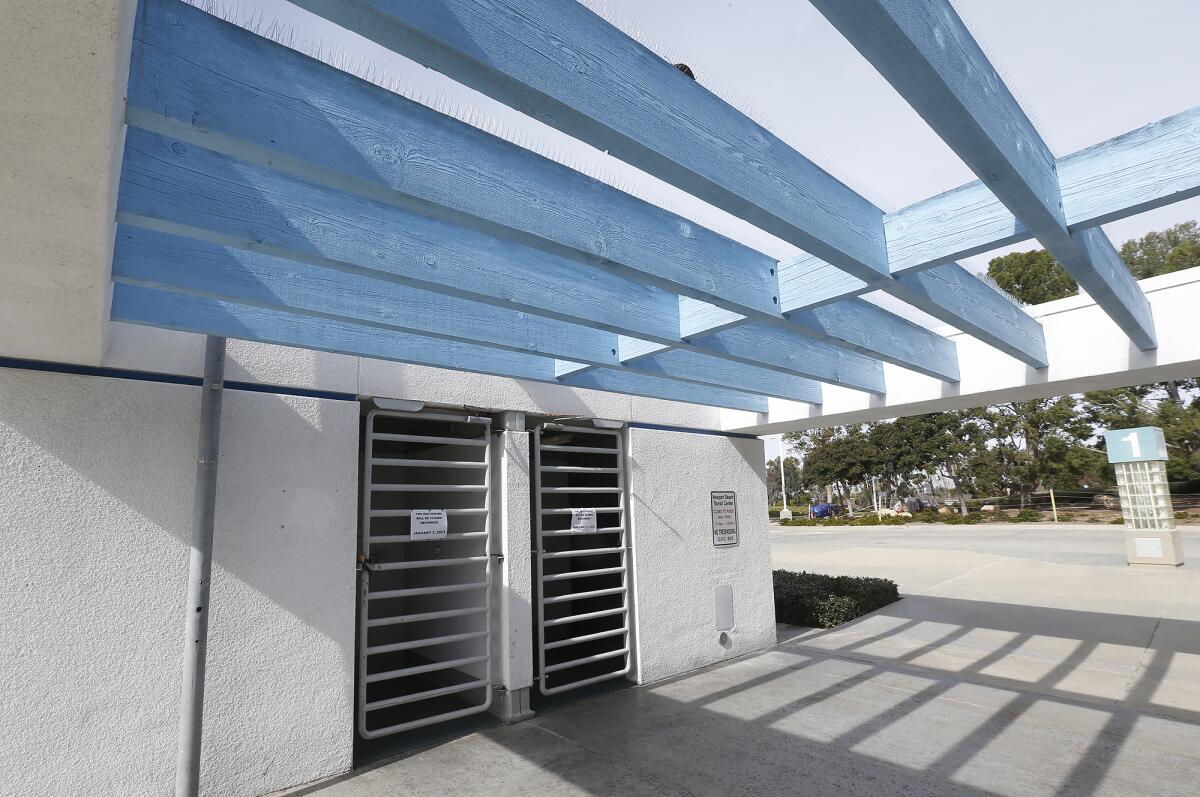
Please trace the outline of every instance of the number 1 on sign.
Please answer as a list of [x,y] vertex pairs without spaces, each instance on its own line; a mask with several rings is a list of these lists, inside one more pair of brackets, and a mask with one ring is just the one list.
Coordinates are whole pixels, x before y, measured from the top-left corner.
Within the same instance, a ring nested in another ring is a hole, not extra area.
[[1130,446],[1132,456],[1136,458],[1141,457],[1140,442],[1136,431],[1132,431],[1127,435],[1119,439],[1123,442],[1128,442]]

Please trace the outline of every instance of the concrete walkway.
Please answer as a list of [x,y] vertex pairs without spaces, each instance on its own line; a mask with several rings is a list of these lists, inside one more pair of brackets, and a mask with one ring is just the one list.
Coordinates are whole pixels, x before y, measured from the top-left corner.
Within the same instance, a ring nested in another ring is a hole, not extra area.
[[[893,577],[910,596],[886,609],[831,631],[781,628],[781,644],[768,651],[662,683],[610,693],[541,713],[530,723],[484,730],[343,780],[299,791],[324,797],[475,794],[712,795],[1196,795],[1200,775],[1200,581],[1194,569],[1127,568],[1123,563],[1119,529],[1041,529],[1008,526],[793,530],[775,533],[776,566]],[[1185,546],[1200,557],[1200,541],[1191,531]]]

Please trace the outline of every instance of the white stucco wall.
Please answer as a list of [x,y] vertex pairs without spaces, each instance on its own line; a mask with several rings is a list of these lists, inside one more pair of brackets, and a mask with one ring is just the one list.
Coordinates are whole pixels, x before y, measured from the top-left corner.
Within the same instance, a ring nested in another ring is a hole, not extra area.
[[0,9],[0,75],[4,75],[4,109],[0,116],[0,153],[4,153],[0,177],[0,249],[3,253],[4,290],[0,300],[0,355],[98,365],[104,349],[111,287],[109,281],[119,167],[124,139],[123,115],[136,0],[79,0],[50,2],[7,0]]
[[[775,642],[768,522],[763,508],[766,504],[763,444],[761,440],[632,428],[628,432],[630,468],[630,503],[633,533],[634,599],[636,618],[636,681],[647,683],[767,647]],[[739,545],[719,548],[713,546],[710,492],[732,490],[737,494]],[[724,645],[716,628],[715,591],[720,584],[732,586],[735,622]]]
[[[25,796],[171,794],[174,784],[187,553],[193,493],[199,398],[197,387],[0,369],[0,581],[5,604],[0,631],[0,751],[0,792]],[[213,795],[252,795],[346,770],[351,765],[358,404],[228,390],[223,415],[204,742],[203,791]]]

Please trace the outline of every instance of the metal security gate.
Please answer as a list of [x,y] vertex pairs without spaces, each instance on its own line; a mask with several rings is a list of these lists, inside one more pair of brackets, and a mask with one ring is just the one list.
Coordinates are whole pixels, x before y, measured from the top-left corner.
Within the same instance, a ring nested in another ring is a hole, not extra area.
[[623,446],[620,431],[548,424],[537,427],[534,436],[534,498],[538,669],[540,693],[550,695],[621,676],[630,670],[630,625],[628,595],[629,565]]
[[491,704],[489,506],[491,422],[486,417],[373,410],[367,415],[364,433],[363,508],[360,553],[364,565],[360,582],[357,717],[358,733],[371,739],[483,711]]

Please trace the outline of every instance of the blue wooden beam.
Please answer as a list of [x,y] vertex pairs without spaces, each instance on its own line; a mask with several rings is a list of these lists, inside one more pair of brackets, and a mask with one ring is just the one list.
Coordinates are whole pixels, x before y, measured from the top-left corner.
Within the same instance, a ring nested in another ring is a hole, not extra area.
[[[963,331],[1035,368],[1048,367],[1044,333],[1040,323],[1015,304],[1014,300],[969,272],[957,263],[949,263],[918,271],[898,274],[891,279],[866,283],[810,256],[780,263],[781,303],[786,318],[796,318],[799,313],[851,301],[857,296],[875,289],[880,289],[940,320]],[[686,316],[681,316],[681,322],[686,323]]]
[[[958,381],[959,374],[956,345],[948,339],[865,300],[849,298],[785,312],[785,318],[813,338],[946,381]],[[705,337],[745,325],[758,329],[764,325],[714,306],[682,296],[680,303],[681,334],[693,342]]]
[[788,330],[796,337],[814,336],[829,343],[953,381],[958,369],[912,353],[932,349],[951,350],[934,335],[891,314],[877,334],[864,334],[861,324],[834,322],[817,325],[791,322],[780,314],[774,259],[551,161],[228,24],[174,0],[149,0],[142,8],[136,29],[127,118],[131,124],[309,181],[485,233],[682,294]]
[[[583,268],[567,258],[370,200],[314,185],[143,130],[128,131],[117,217],[128,226],[161,231],[222,247],[230,247],[487,304],[662,343],[694,348],[680,338],[679,297],[596,268]],[[833,359],[827,353],[834,348],[797,331],[779,328],[771,335],[780,348],[742,347],[736,355],[717,352],[715,357],[782,370],[792,374],[862,389],[874,389],[883,376],[878,364],[850,350]],[[854,362],[855,368],[838,367],[842,362]],[[714,379],[721,364],[714,362]]]
[[947,0],[812,0],[816,7],[917,111],[1034,237],[1059,261],[1141,350],[1156,348],[1150,305],[1126,267],[1114,267],[1112,245],[1098,228],[1073,234],[1068,228],[1055,161],[1049,149]]
[[774,260],[537,154],[232,25],[176,0],[147,0],[136,23],[127,116],[128,124],[154,130],[290,174],[610,269],[630,278],[676,292],[691,293],[749,314],[779,315]]
[[391,206],[304,182],[172,139],[131,127],[127,135],[118,203],[119,222],[367,276],[629,335],[667,342],[678,341],[678,296],[598,269],[582,270],[575,261]]
[[[111,317],[117,321],[281,345],[349,354],[442,368],[557,384],[554,359],[530,354],[313,317],[120,283],[114,286]],[[572,385],[648,397],[760,412],[767,410],[767,398],[738,391],[659,378],[599,367],[585,383]]]
[[[819,405],[822,401],[821,386],[812,380],[740,363],[717,360],[710,356],[682,349],[667,349],[657,353],[624,361],[621,368],[630,372],[699,384],[718,385],[739,389],[751,393]],[[576,370],[568,374],[559,373],[560,381],[566,384],[577,384],[584,370]]]
[[112,270],[113,281],[311,316],[585,362],[594,365],[618,365],[617,334],[361,275],[205,241],[119,224],[116,232]]
[[881,211],[766,130],[578,3],[555,0],[493,0],[484,7],[470,0],[292,0],[297,4],[659,177],[857,275],[887,275]]
[[[800,155],[770,133],[577,4],[540,0],[497,0],[483,13],[468,0],[432,0],[404,3],[379,0],[301,0],[303,6],[632,163],[812,253],[870,289],[908,293],[893,280],[883,244],[882,211]],[[973,326],[983,340],[1012,352],[1028,338],[1025,320],[1011,330],[1004,315],[955,324],[961,328]],[[919,294],[923,309],[940,318],[949,315],[959,298]],[[1004,302],[991,286],[981,282],[970,287],[979,306]],[[1021,359],[1039,368],[1045,365],[1044,346],[1021,352]],[[907,359],[902,351],[873,352],[886,358]],[[718,301],[717,307],[742,312]],[[780,307],[788,306],[781,290]]]
[[898,277],[890,293],[940,320],[982,340],[1015,358],[1037,369],[1049,366],[1043,327],[1017,304],[1014,300],[994,289],[981,291],[978,286],[986,284],[958,264],[950,264]]
[[801,338],[771,325],[747,322],[715,333],[692,338],[687,341],[687,348],[700,353],[745,362],[768,360],[779,370],[880,395],[885,392],[883,370],[879,362],[843,348],[832,346],[819,340]]
[[[616,334],[324,267],[122,224],[118,226],[112,271],[114,281],[341,322],[359,324],[550,357],[571,359],[593,365],[626,369],[619,360]],[[679,352],[686,368],[633,367],[628,370],[666,378],[730,388],[802,402],[821,403],[820,387],[816,382],[785,373],[687,352]]]
[[[1062,197],[1062,223],[1073,233],[1200,195],[1200,139],[1195,132],[1200,123],[1200,108],[1194,108],[1150,124],[1058,159],[1055,164]],[[984,182],[976,181],[908,206],[885,217],[890,266],[894,276],[1036,237]]]

